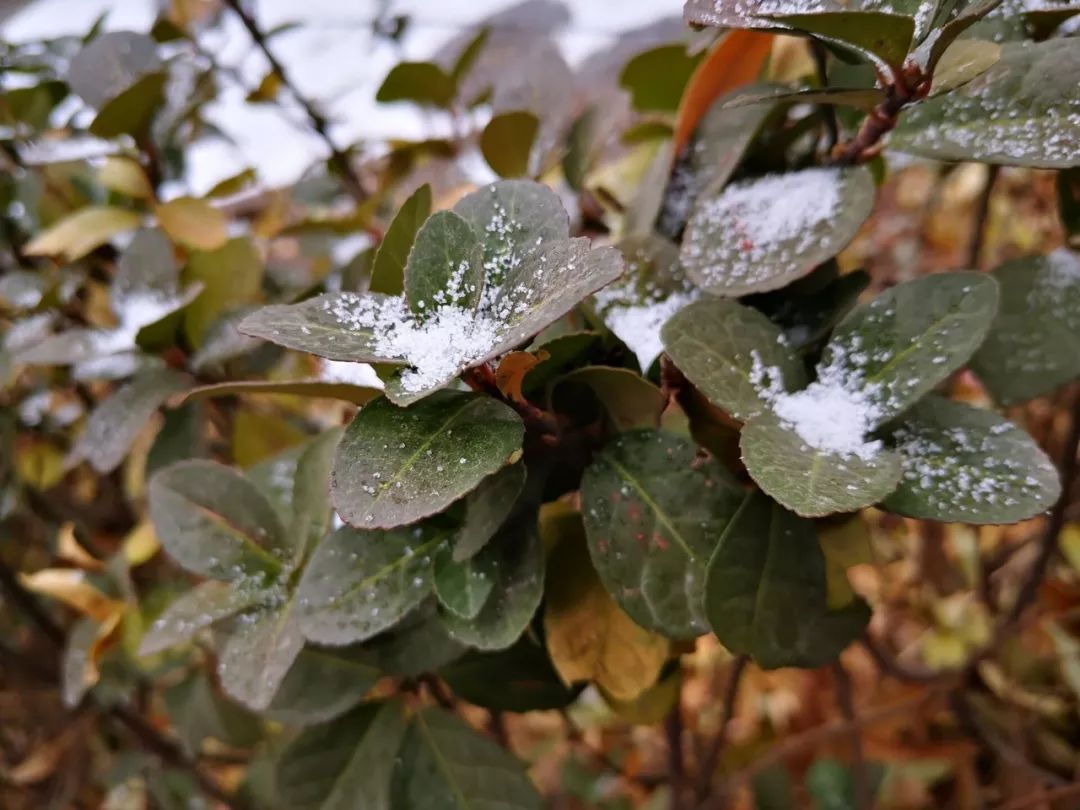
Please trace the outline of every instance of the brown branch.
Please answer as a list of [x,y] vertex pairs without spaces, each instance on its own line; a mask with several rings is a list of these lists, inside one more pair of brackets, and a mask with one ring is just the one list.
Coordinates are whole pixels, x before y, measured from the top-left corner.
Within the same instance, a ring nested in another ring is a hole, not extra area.
[[736,657],[733,661],[724,694],[720,727],[702,757],[699,766],[697,789],[698,800],[703,801],[707,798],[713,777],[718,767],[721,754],[726,743],[728,729],[735,712],[735,706],[742,678],[749,662],[749,657],[743,654]]
[[668,751],[668,777],[671,790],[671,799],[670,804],[671,810],[680,810],[685,806],[684,795],[686,784],[686,776],[685,763],[683,752],[683,724],[681,712],[681,701],[677,699],[664,722]]
[[861,644],[871,656],[880,671],[884,674],[888,675],[901,682],[923,684],[940,682],[956,676],[957,672],[949,671],[935,671],[924,667],[911,665],[902,663],[883,649],[877,641],[866,631],[860,639]]
[[853,697],[853,689],[850,677],[841,662],[837,659],[832,666],[837,702],[846,721],[852,725],[850,740],[855,808],[859,810],[870,810],[873,802],[863,750],[861,729],[856,724],[857,716],[855,712]]
[[833,151],[833,163],[840,165],[853,165],[867,161],[878,154],[881,139],[897,125],[900,112],[908,105],[924,97],[930,91],[930,80],[915,67],[909,66],[899,73],[895,82],[889,83],[886,88],[886,97],[867,115],[855,137],[846,143],[838,145]]
[[224,4],[237,16],[281,83],[289,90],[308,118],[314,130],[321,138],[329,150],[329,163],[351,197],[359,204],[365,202],[368,196],[359,177],[353,168],[348,152],[339,148],[329,132],[329,121],[316,105],[299,91],[296,85],[290,78],[284,67],[271,50],[265,34],[259,27],[253,16],[243,7],[240,0],[224,0]]
[[983,249],[986,232],[986,224],[990,208],[990,204],[996,180],[1000,172],[1000,167],[996,165],[989,165],[986,183],[976,203],[974,214],[974,222],[968,246],[966,266],[973,269],[978,268]]

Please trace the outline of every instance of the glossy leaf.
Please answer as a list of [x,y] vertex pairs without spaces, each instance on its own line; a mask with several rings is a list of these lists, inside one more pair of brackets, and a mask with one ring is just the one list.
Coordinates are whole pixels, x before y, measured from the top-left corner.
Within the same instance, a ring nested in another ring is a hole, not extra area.
[[361,807],[367,810],[390,810],[390,779],[407,726],[403,707],[397,700],[385,703],[368,703],[329,723],[309,728],[289,744],[281,756],[277,772],[277,784],[283,804],[294,810],[353,810]]
[[[514,757],[490,739],[476,732],[462,720],[437,708],[431,707],[416,713],[410,726],[395,764],[390,806],[397,810],[420,810],[437,806],[463,809],[468,808],[498,807],[502,810],[541,810],[542,801],[521,765]],[[439,797],[439,804],[433,805],[434,797]]]
[[861,599],[840,610],[827,609],[825,563],[811,522],[791,514],[759,492],[748,495],[725,530],[708,565],[705,605],[709,622],[721,643],[731,652],[750,654],[759,665],[768,669],[791,666],[814,668],[829,663],[864,630],[871,614],[868,606]]
[[849,46],[862,53],[878,58],[894,68],[899,67],[905,60],[915,32],[915,20],[912,16],[876,11],[861,11],[857,13],[845,10],[833,12],[793,13],[769,13],[767,17],[789,26],[796,30],[812,34],[826,41]]
[[982,346],[972,359],[972,368],[997,400],[1007,406],[1049,393],[1080,375],[1080,258],[1067,250],[1057,250],[1045,256],[1014,260],[999,266],[992,274],[1002,288],[1000,309]]
[[368,288],[371,292],[398,295],[404,291],[404,276],[407,259],[419,229],[431,213],[432,197],[430,185],[424,184],[419,187],[402,205],[388,227],[375,255],[371,271],[371,279]]
[[[685,231],[680,257],[687,273],[701,288],[716,295],[732,297],[780,288],[803,276],[847,246],[872,211],[876,190],[870,173],[864,167],[842,168],[828,167],[772,175],[731,185],[714,195],[699,199]],[[782,206],[775,204],[780,198],[786,202]]]
[[621,435],[598,455],[583,476],[581,487],[582,509],[591,557],[602,582],[621,607],[639,624],[669,637],[691,638],[707,630],[702,609],[705,567],[718,539],[741,500],[741,492],[731,475],[714,460],[700,462],[695,445],[680,437],[656,431],[641,430]]
[[450,547],[442,547],[436,557],[434,580],[435,592],[441,605],[449,612],[465,620],[474,619],[478,615],[494,589],[496,582],[496,574],[491,556],[479,554],[470,559],[454,561]]
[[919,402],[890,433],[889,438],[901,456],[903,475],[899,488],[882,504],[886,509],[913,517],[944,522],[983,523],[1014,523],[1034,516],[1050,508],[1060,496],[1061,488],[1057,472],[1052,462],[1027,433],[1011,422],[993,412],[932,396]]
[[943,54],[934,73],[932,95],[950,91],[970,81],[986,71],[1000,59],[1001,47],[996,43],[981,40],[965,39],[956,42]]
[[318,643],[341,645],[368,639],[393,626],[431,593],[433,582],[433,561],[435,553],[446,538],[441,534],[418,527],[390,532],[362,532],[347,528],[337,530],[317,547],[307,565],[297,587],[300,625],[305,636]]
[[755,373],[755,368],[776,369],[779,379],[772,381],[781,390],[793,391],[804,387],[807,380],[803,364],[785,344],[782,331],[762,313],[732,301],[705,299],[688,306],[668,321],[661,332],[665,349],[678,368],[711,401],[738,419],[745,421],[769,410],[769,404],[762,394],[761,383]]
[[476,488],[484,478],[515,460],[520,451],[524,428],[518,414],[497,400],[480,394],[445,391],[402,410],[385,400],[377,400],[365,406],[348,427],[339,446],[332,479],[332,499],[343,520],[360,528],[386,528],[410,523],[443,510],[454,501]]

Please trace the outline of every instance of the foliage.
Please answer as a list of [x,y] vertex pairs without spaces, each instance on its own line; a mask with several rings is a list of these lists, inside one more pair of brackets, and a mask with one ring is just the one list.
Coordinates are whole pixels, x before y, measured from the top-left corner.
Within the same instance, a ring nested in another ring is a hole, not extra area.
[[[628,725],[665,726],[670,754],[663,790],[595,748],[590,768],[618,772],[627,796],[687,808],[720,796],[754,748],[722,758],[742,677],[824,676],[851,721],[851,664],[864,644],[883,672],[950,691],[958,736],[1004,722],[989,698],[1031,706],[1077,706],[1076,572],[1064,579],[1040,655],[1053,648],[1059,681],[1043,666],[1028,688],[1014,633],[1061,549],[1076,564],[1080,556],[1067,515],[1080,431],[1074,414],[1059,467],[1023,423],[1080,381],[1076,171],[1080,169],[1080,47],[1067,22],[1076,4],[1014,14],[1010,4],[688,0],[685,17],[703,33],[657,25],[575,78],[555,49],[510,26],[480,27],[439,58],[394,66],[376,99],[422,107],[446,131],[423,142],[343,146],[277,60],[249,103],[271,103],[287,87],[330,155],[291,189],[262,189],[247,169],[204,195],[181,192],[192,149],[212,133],[204,115],[226,71],[199,41],[232,14],[271,58],[275,37],[232,0],[213,12],[173,2],[148,33],[90,31],[86,37],[3,47],[15,81],[0,83],[4,167],[0,294],[0,507],[4,601],[26,614],[0,620],[4,654],[30,668],[49,643],[64,703],[115,724],[147,749],[94,768],[91,791],[109,806],[196,806],[198,794],[227,806],[321,808],[542,807],[547,795],[576,793],[584,806],[623,807],[565,767],[555,781],[518,760],[542,757],[505,717],[559,709],[571,747],[590,745],[576,723],[598,707]],[[1044,242],[982,273],[979,218],[974,252],[963,262],[928,261],[891,275],[879,221],[910,158],[1057,171],[1064,247]],[[896,566],[942,557],[943,524],[972,593],[922,601],[915,675],[879,647],[890,594],[864,585],[888,543]],[[803,780],[817,807],[868,807],[874,791],[896,788],[855,744],[851,766],[819,756]],[[1033,526],[1050,514],[1025,578],[1000,589],[980,526]],[[718,721],[687,724],[688,683],[709,654],[732,673]],[[1056,776],[1080,745],[1076,716],[1063,708],[1039,728],[1032,768]],[[756,807],[796,807],[788,772],[752,781]],[[247,767],[229,783],[207,769],[224,746]],[[889,538],[902,529],[938,547],[917,553]],[[33,761],[5,778],[38,783]]]

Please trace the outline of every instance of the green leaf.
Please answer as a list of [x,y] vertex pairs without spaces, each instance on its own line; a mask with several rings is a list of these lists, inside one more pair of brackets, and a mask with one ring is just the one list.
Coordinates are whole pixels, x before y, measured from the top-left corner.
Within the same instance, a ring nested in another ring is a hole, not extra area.
[[407,259],[419,229],[431,213],[432,197],[430,184],[423,184],[404,202],[386,230],[375,256],[371,271],[371,278],[368,288],[370,292],[398,295],[404,291],[404,276]]
[[575,119],[567,136],[567,147],[561,162],[563,174],[570,187],[577,191],[583,190],[588,172],[591,168],[601,146],[601,109],[595,105],[591,105]]
[[289,553],[288,540],[276,511],[256,487],[232,469],[210,461],[193,460],[177,463],[156,474],[150,481],[148,491],[149,508],[159,540],[165,549],[181,566],[194,573],[216,579],[233,580],[248,576],[258,578],[276,574]]
[[476,565],[494,573],[496,582],[491,594],[476,617],[469,620],[447,612],[442,612],[442,621],[453,638],[462,643],[481,650],[498,650],[510,647],[523,633],[534,615],[543,595],[544,572],[544,553],[534,526],[525,520],[509,523],[472,559]]
[[724,103],[724,107],[737,109],[747,105],[758,105],[770,100],[775,103],[808,103],[847,106],[869,112],[885,99],[885,92],[879,88],[848,88],[836,87],[808,88],[793,90],[783,85],[776,85],[764,90],[754,91],[740,91]]
[[786,511],[760,492],[748,494],[721,537],[709,563],[705,588],[705,607],[710,625],[722,644],[731,652],[749,654],[761,666],[768,669],[791,666],[814,668],[830,663],[864,629],[871,615],[867,604],[860,599],[839,610],[827,610],[825,564],[812,523]]
[[903,114],[888,143],[891,148],[940,160],[970,161],[1041,168],[1067,168],[1080,162],[1080,99],[1075,91],[1080,84],[1080,55],[1068,37],[1037,43],[1003,43],[999,60],[985,72],[953,91],[924,101]]
[[201,630],[259,603],[264,598],[258,589],[215,580],[208,580],[195,586],[172,602],[152,623],[142,638],[138,653],[143,656],[152,655],[191,639]]
[[328,721],[350,710],[360,702],[382,675],[379,669],[371,664],[371,654],[358,648],[324,649],[309,644],[300,652],[262,716],[291,727],[301,727]]
[[128,31],[113,31],[98,36],[82,47],[71,59],[65,79],[71,89],[93,108],[100,109],[133,85],[145,74],[158,70],[162,64],[155,41],[147,35]]
[[262,711],[268,708],[304,645],[304,639],[299,624],[295,597],[285,597],[282,604],[270,603],[233,619],[224,644],[219,653],[217,671],[222,686],[229,695],[255,711]]
[[501,177],[510,178],[530,175],[530,160],[540,125],[539,119],[532,113],[524,110],[516,110],[501,113],[492,117],[481,134],[479,144],[482,153],[489,166]]
[[289,528],[289,534],[295,549],[295,560],[302,561],[307,554],[326,534],[332,523],[332,512],[329,489],[332,467],[343,430],[338,428],[324,431],[306,447],[297,460],[291,501],[292,511],[292,521]]
[[406,408],[398,408],[386,400],[377,400],[364,406],[347,428],[338,450],[331,487],[332,501],[344,521],[360,528],[387,528],[410,523],[439,512],[478,486],[483,479],[514,460],[521,448],[525,428],[515,411],[490,396],[446,390]]
[[210,252],[194,251],[182,276],[187,283],[200,283],[204,286],[202,294],[185,309],[184,331],[189,341],[199,348],[211,325],[228,310],[250,303],[259,294],[263,273],[262,262],[252,242],[246,236],[229,240],[222,248]]
[[714,460],[703,461],[697,457],[697,448],[686,439],[662,432],[645,430],[622,434],[596,457],[583,476],[581,486],[582,510],[592,559],[601,580],[618,603],[638,624],[673,638],[692,638],[707,631],[702,606],[705,567],[718,539],[741,501],[741,492],[733,477]]
[[384,103],[402,101],[407,101],[422,105],[448,108],[456,95],[456,82],[440,66],[430,62],[401,62],[394,66],[383,81],[376,94],[376,100]]
[[773,322],[782,327],[788,345],[792,350],[800,351],[813,346],[827,337],[839,320],[847,314],[870,283],[870,275],[864,271],[858,270],[838,276],[831,274],[829,279],[819,282],[816,276],[824,270],[830,269],[828,264],[784,290],[747,297],[743,302],[765,313]]
[[544,648],[525,635],[509,649],[493,652],[472,652],[440,670],[439,675],[456,694],[467,702],[495,711],[526,712],[564,708],[573,702],[581,690],[565,686],[559,678]]
[[169,74],[163,72],[155,72],[142,77],[130,87],[101,107],[97,115],[89,126],[90,133],[100,138],[114,138],[124,135],[139,137],[148,132],[155,117],[166,100],[166,86]]
[[191,389],[183,398],[184,402],[227,396],[250,394],[272,394],[319,398],[335,399],[359,405],[363,405],[382,395],[381,389],[364,387],[350,383],[315,380],[238,380],[238,381],[210,384]]
[[703,56],[703,51],[691,56],[683,44],[661,45],[637,54],[625,65],[619,77],[619,85],[630,92],[633,106],[638,110],[649,111],[675,112],[691,75]]
[[430,599],[402,620],[400,624],[365,644],[365,650],[373,656],[373,661],[385,674],[413,678],[422,674],[433,672],[460,657],[465,651],[465,647],[450,636],[437,611],[434,599]]
[[931,27],[935,32],[933,36],[927,36],[913,53],[911,58],[913,62],[921,66],[926,74],[934,75],[939,63],[946,52],[962,33],[1001,4],[1003,0],[979,0],[972,5],[963,8],[961,12],[946,23],[941,15],[947,11],[948,3],[941,3],[935,14],[935,19]]
[[883,503],[884,508],[907,516],[944,522],[983,523],[1015,523],[1050,509],[1061,494],[1060,482],[1053,463],[1024,430],[995,413],[931,395],[918,403],[888,435],[902,459],[903,477],[899,488]]
[[318,643],[340,645],[365,640],[393,626],[430,594],[433,583],[433,556],[445,539],[445,535],[420,527],[389,532],[362,532],[347,528],[337,530],[316,548],[304,571],[297,589],[300,624],[305,637]]
[[179,269],[172,245],[160,229],[144,228],[136,232],[118,260],[110,295],[114,310],[119,310],[118,304],[134,293],[152,290],[174,295],[179,283]]
[[456,88],[460,89],[460,85],[476,63],[488,40],[491,30],[484,26],[461,50],[450,71],[450,75],[454,82]]
[[689,305],[669,320],[662,330],[662,337],[666,351],[679,369],[709,400],[743,422],[769,410],[770,405],[762,393],[763,380],[757,380],[757,369],[775,370],[772,385],[779,390],[797,390],[805,386],[807,379],[803,364],[786,345],[782,330],[760,312],[732,301],[707,299]]
[[915,21],[912,17],[877,11],[862,10],[857,12],[844,11],[817,13],[769,13],[761,16],[786,24],[796,30],[808,33],[826,41],[853,48],[861,53],[876,57],[895,68],[902,66],[911,45],[915,31]]
[[836,377],[849,390],[863,390],[872,406],[871,427],[882,424],[905,410],[966,363],[985,338],[996,313],[998,304],[998,286],[989,275],[973,272],[950,272],[926,276],[891,288],[850,312],[836,328],[825,350],[819,369],[819,377]]
[[543,802],[519,762],[495,742],[479,734],[458,718],[434,707],[430,707],[415,714],[395,763],[390,805],[396,810],[424,810],[435,807],[460,810],[497,807],[501,810],[540,810]]
[[570,373],[558,381],[558,386],[574,384],[586,386],[591,391],[608,415],[614,428],[618,431],[657,427],[668,400],[659,388],[640,375],[628,369],[602,366],[589,366]]
[[872,212],[876,192],[873,180],[866,167],[825,167],[767,176],[730,185],[716,194],[699,199],[685,231],[680,256],[686,272],[700,287],[716,295],[731,297],[780,288],[805,275],[846,247]]
[[985,341],[972,360],[971,366],[998,402],[1007,405],[1019,403],[1051,392],[1080,376],[1080,257],[1062,248],[1045,256],[1014,260],[997,267],[992,274],[1001,287],[1001,307]]
[[484,279],[483,254],[480,239],[466,221],[451,211],[439,211],[432,215],[418,231],[405,268],[405,294],[411,310],[421,322],[434,314],[440,306],[449,305],[473,311],[479,305],[483,291]]
[[934,73],[931,95],[935,95],[953,90],[985,72],[1000,59],[1001,46],[995,43],[982,40],[964,39],[956,42],[943,54]]
[[593,300],[596,311],[607,327],[634,352],[642,369],[648,369],[663,350],[660,333],[665,322],[682,308],[700,296],[679,265],[678,247],[656,234],[625,237],[618,245],[627,262],[626,271],[620,278],[594,295]]
[[476,488],[463,498],[464,516],[462,523],[453,536],[453,560],[459,562],[470,559],[484,547],[510,515],[524,487],[526,479],[526,469],[524,463],[519,462],[508,466],[484,479]]
[[261,724],[256,716],[221,695],[204,672],[197,671],[179,683],[167,689],[163,696],[167,711],[186,750],[193,755],[201,754],[204,740],[212,738],[234,747],[252,747],[261,740]]
[[284,750],[278,765],[276,781],[283,805],[293,810],[391,810],[390,781],[406,727],[403,705],[398,700],[384,703],[368,703],[329,723],[307,729]]
[[497,577],[492,558],[486,555],[478,555],[460,562],[454,560],[449,545],[441,548],[436,556],[434,580],[435,592],[440,604],[451,613],[465,620],[475,619],[493,591]]
[[900,458],[895,454],[882,448],[847,454],[811,446],[796,430],[772,414],[764,414],[754,418],[743,429],[740,442],[743,462],[754,481],[773,498],[799,515],[815,517],[854,511],[878,502],[895,490],[901,475]]
[[141,373],[98,405],[87,420],[86,427],[70,453],[69,463],[87,461],[96,472],[103,474],[110,472],[121,464],[147,422],[169,397],[187,387],[190,379],[185,375],[170,369],[152,369]]

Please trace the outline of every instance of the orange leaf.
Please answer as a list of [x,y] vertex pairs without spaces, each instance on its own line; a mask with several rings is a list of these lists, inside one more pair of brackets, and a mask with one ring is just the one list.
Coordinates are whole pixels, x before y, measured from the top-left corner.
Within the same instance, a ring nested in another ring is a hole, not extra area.
[[679,106],[673,140],[673,154],[678,155],[687,144],[701,119],[712,103],[720,96],[740,86],[753,82],[758,76],[770,52],[774,35],[750,30],[737,30],[727,34],[697,67],[687,85]]
[[525,375],[532,368],[550,356],[546,351],[541,350],[536,354],[525,352],[513,352],[505,356],[500,363],[495,375],[497,386],[502,393],[517,402],[522,403],[526,401],[522,391],[522,387]]
[[125,607],[125,603],[108,597],[85,580],[84,572],[74,569],[50,568],[28,574],[20,572],[19,579],[23,587],[33,592],[48,596],[62,602],[77,611],[99,622],[106,622],[123,614]]
[[57,546],[57,556],[62,560],[85,570],[94,571],[105,570],[106,564],[95,558],[80,545],[75,537],[74,530],[74,524],[69,522],[61,526],[58,537]]

